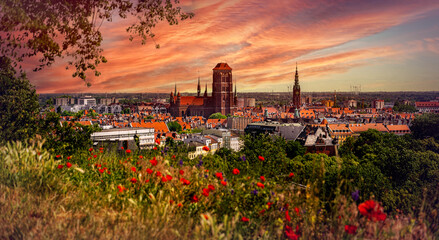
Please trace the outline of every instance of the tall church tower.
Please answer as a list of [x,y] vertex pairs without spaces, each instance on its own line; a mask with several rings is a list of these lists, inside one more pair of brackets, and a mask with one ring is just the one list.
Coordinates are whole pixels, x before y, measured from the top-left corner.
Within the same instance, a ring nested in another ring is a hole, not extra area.
[[232,79],[232,68],[226,63],[218,63],[213,70],[212,96],[213,100],[214,108],[214,112],[219,112],[224,115],[231,114],[234,106],[233,86]]
[[293,106],[298,109],[300,108],[301,104],[301,97],[299,81],[299,77],[298,73],[297,62],[296,65],[295,82],[293,88]]

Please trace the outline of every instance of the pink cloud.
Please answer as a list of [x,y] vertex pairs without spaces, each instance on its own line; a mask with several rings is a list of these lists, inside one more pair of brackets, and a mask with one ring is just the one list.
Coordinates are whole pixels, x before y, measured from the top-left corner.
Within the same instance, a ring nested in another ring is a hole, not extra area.
[[[171,92],[176,81],[180,91],[195,91],[198,74],[211,88],[211,70],[217,62],[226,61],[231,65],[240,90],[262,89],[273,84],[286,84],[291,82],[294,69],[294,62],[300,59],[300,69],[304,76],[313,77],[340,73],[356,67],[369,64],[374,59],[393,57],[400,54],[404,54],[404,50],[390,46],[366,48],[360,46],[340,52],[315,55],[311,54],[322,50],[329,49],[382,32],[393,27],[421,17],[430,10],[439,8],[438,1],[398,1],[398,3],[382,1],[292,1],[280,0],[268,1],[245,0],[223,1],[192,0],[182,1],[181,6],[186,10],[192,11],[196,14],[193,19],[184,21],[176,26],[169,26],[164,23],[159,24],[155,30],[157,43],[162,47],[156,50],[151,40],[145,45],[139,45],[139,38],[130,43],[125,29],[134,19],[117,20],[113,23],[104,23],[102,30],[105,40],[103,45],[104,54],[110,62],[98,66],[102,74],[99,78],[91,77],[92,87],[87,90],[81,80],[71,78],[71,70],[66,71],[64,63],[30,75],[30,79],[41,93],[74,91],[105,92],[139,92],[144,91]],[[437,39],[432,43],[422,40],[429,50],[433,52],[437,51]]]

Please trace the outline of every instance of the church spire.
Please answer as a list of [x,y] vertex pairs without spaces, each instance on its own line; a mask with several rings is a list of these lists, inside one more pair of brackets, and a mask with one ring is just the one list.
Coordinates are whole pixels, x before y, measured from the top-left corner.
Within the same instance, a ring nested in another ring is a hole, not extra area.
[[207,84],[206,82],[205,89],[204,97],[207,97]]
[[201,93],[200,78],[199,76],[198,78],[198,82],[197,93],[197,97],[200,97]]
[[299,82],[299,76],[298,72],[297,61],[296,63],[295,81],[293,88],[293,106],[297,109],[299,109],[301,106],[301,92]]
[[296,65],[295,80],[295,86],[297,84],[298,85],[299,84],[299,80],[298,69],[297,63],[296,61]]
[[177,96],[177,86],[175,82],[175,86],[174,95]]

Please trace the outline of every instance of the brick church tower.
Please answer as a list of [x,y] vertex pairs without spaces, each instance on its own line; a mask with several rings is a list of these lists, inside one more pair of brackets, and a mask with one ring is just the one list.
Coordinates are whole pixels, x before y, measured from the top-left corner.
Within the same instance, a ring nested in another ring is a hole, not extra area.
[[224,115],[231,114],[234,107],[233,82],[232,84],[232,68],[226,63],[218,63],[213,70],[212,96],[214,105],[214,112],[219,112]]
[[293,107],[297,109],[300,109],[301,103],[301,95],[299,81],[298,69],[297,68],[297,62],[296,64],[295,81],[293,88]]

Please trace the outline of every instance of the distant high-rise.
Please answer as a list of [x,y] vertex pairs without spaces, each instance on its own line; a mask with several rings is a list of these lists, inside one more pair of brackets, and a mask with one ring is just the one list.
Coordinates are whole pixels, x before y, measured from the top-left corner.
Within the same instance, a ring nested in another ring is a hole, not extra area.
[[299,82],[299,78],[297,64],[296,62],[295,82],[293,88],[293,106],[298,109],[301,105],[301,95]]

